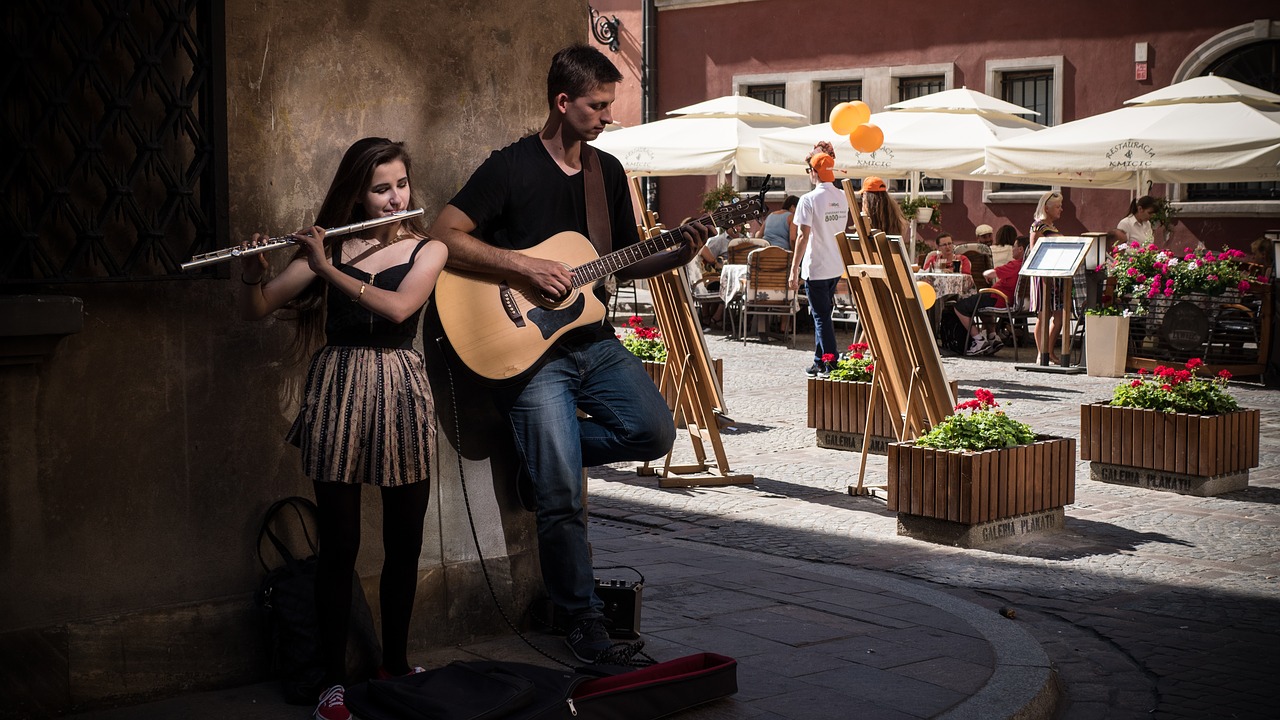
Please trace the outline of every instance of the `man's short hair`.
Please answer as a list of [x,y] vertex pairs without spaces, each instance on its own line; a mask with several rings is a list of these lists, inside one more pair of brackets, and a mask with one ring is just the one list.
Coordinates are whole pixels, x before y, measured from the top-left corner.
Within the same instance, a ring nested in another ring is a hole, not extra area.
[[580,97],[602,84],[619,82],[624,78],[615,65],[596,48],[582,44],[575,44],[561,50],[553,57],[547,79],[547,98],[549,107],[554,107],[556,97],[562,92],[572,99]]

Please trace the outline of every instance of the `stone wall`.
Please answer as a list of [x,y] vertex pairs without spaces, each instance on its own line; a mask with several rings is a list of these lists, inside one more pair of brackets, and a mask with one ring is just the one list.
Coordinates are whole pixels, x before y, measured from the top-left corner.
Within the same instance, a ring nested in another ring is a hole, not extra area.
[[[281,441],[294,415],[303,369],[282,360],[291,332],[286,321],[241,322],[235,314],[238,266],[229,278],[52,286],[34,291],[83,298],[84,324],[41,362],[0,366],[0,695],[9,713],[35,714],[262,679],[267,669],[259,616],[252,598],[262,575],[255,544],[262,515],[269,503],[288,494],[311,495],[294,450]],[[545,113],[545,71],[555,49],[586,37],[587,6],[582,0],[451,2],[445,0],[323,3],[229,0],[225,14],[230,232],[234,241],[260,229],[278,234],[311,221],[343,150],[358,137],[379,135],[407,141],[415,159],[415,186],[431,219],[487,153],[538,127]],[[430,341],[426,349],[441,418],[441,452],[437,462],[410,650],[506,631],[488,596],[460,491],[459,466],[464,468],[479,537],[497,591],[517,618],[540,589],[531,516],[520,509],[506,482],[512,458],[503,420],[459,377],[456,392],[468,410],[455,426],[449,380]],[[376,615],[380,544],[380,498],[366,488],[364,542],[358,567]],[[459,436],[467,459],[457,460]]]

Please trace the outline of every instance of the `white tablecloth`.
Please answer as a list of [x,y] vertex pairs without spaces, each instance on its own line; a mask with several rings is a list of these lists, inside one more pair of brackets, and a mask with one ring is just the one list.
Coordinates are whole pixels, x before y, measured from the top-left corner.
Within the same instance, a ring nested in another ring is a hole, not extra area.
[[934,289],[938,296],[949,295],[955,295],[961,298],[975,294],[977,291],[971,275],[960,273],[917,272],[915,276],[919,280],[929,283]]
[[733,300],[745,293],[749,266],[745,264],[725,264],[721,271],[720,295],[726,306],[730,304]]

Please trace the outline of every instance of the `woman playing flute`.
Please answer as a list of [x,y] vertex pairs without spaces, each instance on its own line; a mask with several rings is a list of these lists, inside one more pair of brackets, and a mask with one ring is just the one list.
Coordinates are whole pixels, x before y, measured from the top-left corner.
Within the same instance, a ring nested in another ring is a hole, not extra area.
[[434,408],[421,355],[411,348],[422,310],[445,263],[448,249],[427,235],[419,217],[381,225],[361,233],[325,240],[324,228],[353,223],[416,207],[410,183],[411,161],[403,144],[380,138],[365,138],[352,145],[344,154],[312,229],[294,235],[301,248],[281,273],[264,282],[268,264],[263,254],[243,258],[241,308],[246,319],[260,319],[287,305],[297,310],[294,350],[298,356],[317,343],[323,328],[324,344],[312,357],[300,412],[287,438],[302,450],[303,470],[312,480],[318,509],[319,543],[316,596],[325,679],[314,716],[320,720],[346,720],[351,717],[344,700],[348,622],[352,597],[352,576],[360,542],[360,486],[377,485],[382,493],[384,562],[380,582],[383,664],[378,673],[386,678],[422,670],[407,663],[407,641],[430,488],[430,463],[435,454]]

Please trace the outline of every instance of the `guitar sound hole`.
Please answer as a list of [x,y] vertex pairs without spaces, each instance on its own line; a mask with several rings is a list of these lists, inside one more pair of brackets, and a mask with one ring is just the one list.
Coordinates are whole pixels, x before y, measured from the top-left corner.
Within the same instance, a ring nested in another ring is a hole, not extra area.
[[553,306],[561,304],[571,297],[572,293],[572,289],[555,296],[553,296],[543,293],[542,296],[546,303]]

